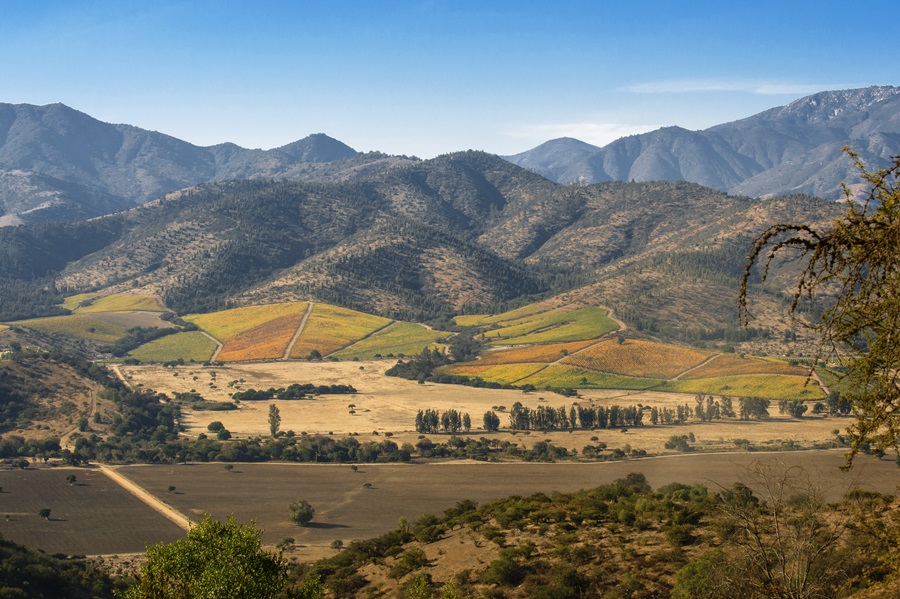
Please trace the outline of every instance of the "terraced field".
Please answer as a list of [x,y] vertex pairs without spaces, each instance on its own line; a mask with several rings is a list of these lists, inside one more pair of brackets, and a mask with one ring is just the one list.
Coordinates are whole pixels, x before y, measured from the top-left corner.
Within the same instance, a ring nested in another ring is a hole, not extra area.
[[368,336],[390,324],[392,320],[385,318],[327,304],[315,304],[303,331],[296,341],[290,355],[291,358],[306,358],[314,349],[324,356],[328,355]]
[[384,356],[409,356],[421,353],[423,349],[441,347],[437,340],[445,338],[452,334],[447,332],[434,330],[419,324],[398,321],[345,348],[334,353],[333,356],[340,359],[367,359]]
[[217,345],[204,334],[198,331],[190,331],[167,336],[150,342],[131,352],[129,356],[144,362],[165,362],[181,360],[185,361],[206,362],[212,357]]

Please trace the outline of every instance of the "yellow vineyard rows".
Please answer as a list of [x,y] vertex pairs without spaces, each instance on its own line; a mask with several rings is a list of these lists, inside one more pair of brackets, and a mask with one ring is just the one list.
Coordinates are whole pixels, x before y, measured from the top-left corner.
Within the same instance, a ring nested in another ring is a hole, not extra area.
[[242,307],[208,314],[188,315],[184,319],[195,324],[224,343],[230,338],[265,324],[270,321],[285,316],[296,316],[299,320],[307,310],[308,306],[307,302],[291,302],[287,303]]
[[590,307],[571,310],[562,308],[524,317],[508,323],[502,328],[485,331],[485,339],[493,345],[507,345],[564,342],[593,339],[617,329],[618,325],[607,316],[607,310],[597,307]]
[[129,355],[144,362],[165,362],[181,359],[185,361],[205,362],[211,358],[217,345],[204,334],[198,331],[190,331],[167,336],[150,342],[133,351]]
[[277,317],[251,329],[230,337],[223,341],[222,351],[217,355],[217,360],[225,362],[234,361],[269,359],[276,359],[281,357],[300,324],[303,314],[295,313]]
[[575,342],[537,345],[506,350],[491,351],[484,353],[479,361],[480,364],[542,363],[550,363],[564,358],[571,353],[581,350],[596,341],[590,340]]
[[615,340],[607,340],[599,343],[577,354],[564,359],[563,363],[587,369],[632,376],[666,379],[674,377],[688,369],[694,367],[710,357],[712,353],[689,348],[637,340],[627,340],[620,344]]
[[392,320],[385,318],[326,304],[315,304],[304,329],[290,353],[292,358],[306,358],[314,349],[324,356],[343,348],[390,324]]
[[366,358],[391,355],[396,356],[412,356],[420,353],[424,349],[430,349],[441,346],[437,343],[438,339],[446,338],[451,333],[431,329],[419,324],[397,321],[386,328],[382,329],[352,345],[333,354],[337,358],[343,359]]
[[804,376],[808,375],[808,369],[801,366],[793,366],[782,360],[766,359],[747,356],[743,357],[733,354],[720,354],[713,359],[680,377],[685,380],[719,377],[723,376],[761,374],[779,374],[799,376]]

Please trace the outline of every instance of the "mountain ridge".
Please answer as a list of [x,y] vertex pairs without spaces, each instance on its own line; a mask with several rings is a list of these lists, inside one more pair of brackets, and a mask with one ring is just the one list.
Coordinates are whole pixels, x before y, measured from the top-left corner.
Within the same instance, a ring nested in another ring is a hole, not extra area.
[[642,134],[620,138],[591,153],[579,148],[563,156],[552,140],[527,151],[505,158],[560,183],[592,183],[613,180],[687,180],[735,194],[759,197],[800,193],[835,199],[843,196],[841,182],[857,187],[861,182],[852,162],[842,155],[841,148],[851,146],[872,169],[884,166],[892,155],[900,154],[900,86],[872,86],[866,88],[820,92],[745,118],[697,131],[676,127],[666,127]]

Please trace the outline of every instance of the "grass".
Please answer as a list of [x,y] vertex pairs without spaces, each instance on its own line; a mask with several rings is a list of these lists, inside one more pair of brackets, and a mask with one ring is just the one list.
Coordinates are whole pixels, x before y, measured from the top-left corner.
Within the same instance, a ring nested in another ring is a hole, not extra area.
[[439,371],[444,373],[472,377],[478,377],[491,382],[497,382],[503,384],[511,384],[532,375],[542,368],[542,364],[526,363],[515,364],[481,365],[474,363],[446,366]]
[[19,321],[15,324],[49,333],[54,333],[77,338],[108,343],[112,343],[123,337],[126,332],[125,328],[86,315],[74,314],[73,315],[59,316]]
[[637,340],[627,340],[620,344],[613,339],[599,343],[575,355],[565,358],[564,363],[591,370],[596,370],[630,376],[669,379],[699,364],[712,355],[711,353],[684,347]]
[[215,351],[216,345],[212,340],[199,331],[192,331],[174,334],[150,342],[133,351],[129,355],[144,362],[167,362],[181,359],[187,362],[193,361],[200,362],[208,361]]
[[450,333],[431,329],[419,324],[398,321],[351,346],[336,352],[334,356],[341,359],[351,359],[355,358],[364,359],[372,358],[377,355],[384,356],[409,356],[419,354],[425,348],[429,349],[441,346],[436,340],[447,337]]
[[776,375],[767,375],[741,375],[689,380],[669,381],[664,390],[680,392],[735,396],[754,396],[774,400],[818,400],[825,397],[824,391],[813,380],[808,383],[806,377],[802,376]]
[[631,377],[599,372],[560,364],[553,364],[524,379],[517,381],[517,385],[531,384],[539,388],[551,387],[564,388],[598,388],[636,390],[644,390],[660,386],[660,380],[645,378]]
[[504,327],[485,332],[485,338],[493,345],[512,345],[577,341],[595,338],[618,329],[618,325],[607,316],[607,310],[597,307],[590,307],[572,310],[558,309],[524,317],[510,323]]
[[81,303],[89,301],[100,296],[98,293],[84,293],[71,296],[65,298],[61,306],[66,309],[74,311],[79,307]]
[[545,363],[554,362],[570,354],[589,346],[596,342],[592,340],[574,342],[539,345],[527,347],[485,352],[478,361],[479,364]]
[[684,380],[710,378],[743,374],[779,374],[799,376],[806,376],[809,369],[802,366],[792,366],[783,360],[771,359],[765,359],[747,356],[743,357],[733,354],[721,354],[682,377]]
[[530,304],[525,306],[496,315],[462,315],[454,318],[455,323],[459,326],[468,327],[485,327],[494,324],[509,322],[546,311],[546,307],[540,304]]
[[305,327],[292,350],[291,358],[306,358],[312,350],[316,350],[323,356],[330,354],[355,342],[390,324],[391,320],[385,318],[326,304],[315,304]]
[[305,302],[292,302],[286,303],[257,306],[249,306],[201,315],[188,315],[184,319],[195,324],[221,341],[258,327],[272,320],[283,316],[294,315],[302,316],[306,311],[309,305]]
[[[90,304],[83,307],[77,307],[73,309],[76,313],[126,312],[135,311],[165,312],[164,308],[156,297],[139,295],[119,294],[92,298],[88,297],[95,294],[82,294],[86,297],[83,301],[89,301],[93,299]],[[72,299],[67,297],[67,302]],[[72,296],[77,298],[83,296]]]

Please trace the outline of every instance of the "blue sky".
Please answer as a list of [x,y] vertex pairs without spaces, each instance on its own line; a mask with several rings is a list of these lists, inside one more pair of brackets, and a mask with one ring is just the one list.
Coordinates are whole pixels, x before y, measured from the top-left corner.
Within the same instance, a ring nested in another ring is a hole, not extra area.
[[485,0],[268,2],[218,1],[3,0],[0,4],[0,102],[42,104],[61,102],[99,119],[160,131],[201,146],[230,141],[245,147],[273,148],[321,131],[358,149],[429,157],[466,148],[506,154],[518,153],[553,138],[569,135],[600,146],[618,137],[670,125],[699,129],[751,115],[817,91],[900,83],[896,36],[892,29],[897,2],[766,1],[700,2],[631,1],[515,2]]

